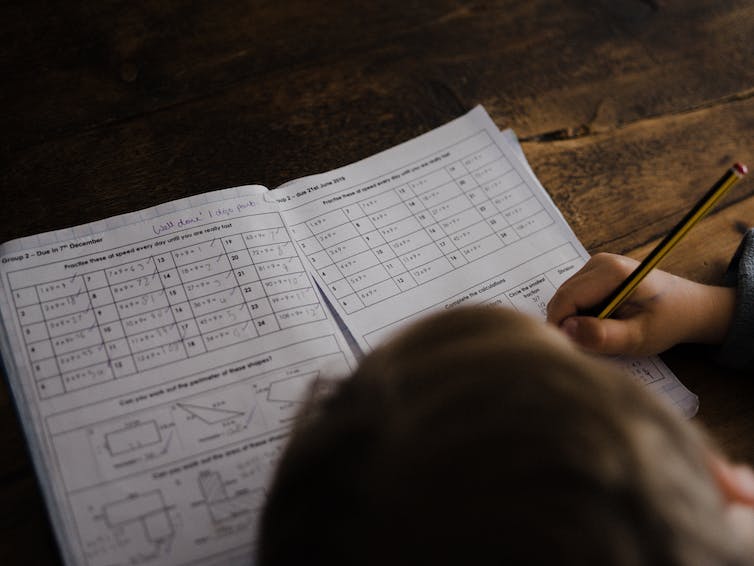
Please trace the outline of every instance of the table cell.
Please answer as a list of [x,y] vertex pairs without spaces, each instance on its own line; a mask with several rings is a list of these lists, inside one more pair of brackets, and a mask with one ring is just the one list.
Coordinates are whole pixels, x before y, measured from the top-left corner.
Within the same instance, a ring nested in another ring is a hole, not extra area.
[[296,240],[300,240],[312,238],[314,235],[309,228],[305,223],[288,226],[292,237]]
[[268,294],[280,293],[311,286],[308,277],[304,272],[267,279],[263,281],[263,285],[266,292]]
[[183,275],[183,266],[198,263],[203,263],[214,259],[218,257],[226,257],[225,251],[220,243],[213,239],[213,240],[172,251],[172,256],[176,266]]
[[520,239],[520,237],[512,227],[508,227],[501,230],[499,229],[497,232],[498,236],[503,243],[503,244],[508,245]]
[[328,289],[332,292],[336,299],[339,299],[354,292],[350,286],[345,279],[341,277],[341,278],[328,283]]
[[546,308],[549,300],[555,292],[555,288],[547,279],[543,274],[530,280],[506,292],[506,296],[517,310],[540,317],[546,316]]
[[448,172],[444,169],[438,169],[408,183],[409,188],[413,189],[418,196],[430,189],[450,182],[452,179]]
[[321,305],[317,303],[311,305],[303,306],[277,313],[277,318],[281,328],[288,328],[299,325],[323,320],[327,317]]
[[[165,290],[166,296],[169,304],[172,305],[182,303],[187,301],[188,297],[186,293],[186,289],[182,286],[174,286]],[[228,272],[228,277],[233,278],[233,281],[235,281],[232,272]],[[188,285],[194,286],[195,282]]]
[[246,305],[253,318],[258,318],[262,316],[265,316],[273,312],[269,299],[265,297],[264,297],[246,302]]
[[138,373],[131,355],[112,360],[111,365],[114,377],[118,378],[124,377]]
[[[58,356],[57,361],[61,372],[68,372],[104,362],[109,360],[106,349],[104,345],[100,344],[92,347],[79,350]],[[46,377],[59,374],[58,370],[54,363],[54,360],[51,360],[53,364],[53,373]]]
[[39,302],[70,296],[75,296],[83,294],[86,292],[85,284],[81,275],[74,275],[68,278],[40,284],[36,286],[36,291],[38,295]]
[[241,289],[243,293],[244,300],[248,302],[249,301],[254,300],[258,298],[266,297],[265,291],[261,281],[257,281],[244,285]]
[[343,207],[343,212],[349,220],[353,220],[362,218],[366,215],[357,202],[356,204],[350,205]]
[[481,190],[475,179],[470,175],[466,175],[456,180],[456,183],[461,190],[468,195],[470,191],[477,189]]
[[52,339],[51,342],[54,352],[58,355],[94,345],[102,342],[102,337],[98,327],[91,328],[72,333]]
[[417,286],[417,284],[413,278],[407,271],[406,273],[396,276],[394,279],[399,288],[402,293],[408,290]]
[[162,271],[177,268],[171,252],[165,252],[165,253],[154,256],[154,262],[157,267],[157,271]]
[[149,330],[157,327],[162,326],[174,321],[173,309],[176,307],[165,306],[161,308],[129,317],[124,317],[121,322],[127,334],[132,334]]
[[94,310],[96,319],[98,324],[104,324],[119,320],[119,316],[115,304],[110,304],[97,307]]
[[336,266],[332,265],[327,267],[318,269],[318,273],[322,278],[325,283],[329,283],[333,282],[342,278],[342,275],[339,271]]
[[157,273],[157,269],[153,257],[143,258],[143,259],[130,262],[111,267],[106,269],[105,273],[110,286],[117,285],[141,277],[151,275]]
[[509,222],[504,218],[502,214],[498,213],[486,219],[488,224],[496,231],[509,226]]
[[530,198],[517,205],[502,211],[503,215],[506,219],[509,222],[513,225],[518,222],[533,215],[542,209],[540,202],[534,197],[530,197]]
[[366,234],[376,230],[374,223],[367,217],[365,217],[360,219],[353,222],[354,225],[359,234]]
[[191,309],[193,312],[194,316],[200,316],[221,308],[233,306],[240,304],[244,302],[244,294],[237,288],[234,288],[211,295],[195,299],[190,302]]
[[115,322],[108,323],[99,327],[99,330],[103,340],[111,340],[120,338],[125,335],[124,329],[120,321],[113,321]]
[[440,226],[445,234],[451,234],[474,224],[482,222],[484,220],[482,216],[476,208],[471,207],[457,214],[453,215],[440,222]]
[[[417,218],[412,216],[379,229],[379,232],[387,242],[404,236],[421,229],[422,225]],[[425,213],[424,213],[427,218],[429,216]]]
[[251,248],[248,250],[252,260],[256,264],[262,262],[276,260],[284,258],[298,257],[293,244],[291,241],[281,243],[255,247]]
[[371,196],[358,202],[365,214],[369,215],[400,203],[402,202],[398,194],[394,190],[390,190],[382,193]]
[[464,258],[469,261],[473,261],[491,253],[502,247],[498,235],[493,234],[461,248],[459,248]]
[[476,205],[476,209],[483,218],[487,219],[492,217],[498,214],[497,208],[488,200]]
[[287,274],[300,272],[304,271],[304,267],[298,257],[289,258],[261,263],[256,264],[256,268],[261,280],[271,277],[274,277]]
[[42,322],[28,325],[22,327],[22,333],[27,344],[30,343],[35,342],[49,338],[50,336],[47,330],[46,323]]
[[522,184],[490,200],[499,211],[504,211],[527,200],[528,199],[533,198],[531,192],[527,186]]
[[416,196],[413,190],[406,185],[402,185],[396,189],[396,192],[402,201],[406,201],[415,198]]
[[64,394],[65,391],[61,377],[56,377],[54,378],[46,379],[37,383],[38,392],[41,399],[45,399],[59,395]]
[[349,284],[354,291],[358,291],[367,287],[374,285],[390,278],[390,276],[382,265],[377,265],[365,270],[349,276],[346,279]]
[[369,249],[369,246],[366,240],[360,236],[340,243],[326,249],[326,251],[333,261],[339,261],[351,256],[361,253]]
[[451,271],[454,269],[446,257],[442,257],[409,271],[419,286],[420,285]]
[[436,206],[430,208],[429,211],[435,221],[440,222],[453,216],[461,213],[466,210],[473,208],[465,195],[461,195]]
[[341,306],[347,314],[351,314],[365,307],[364,305],[355,293],[353,293],[340,299],[339,302]]
[[396,254],[388,244],[384,244],[376,247],[372,250],[380,262],[385,262],[385,261],[396,257]]
[[412,213],[409,209],[406,204],[402,203],[398,204],[369,216],[369,218],[377,228],[381,228],[393,223],[401,220],[412,215]]
[[86,287],[89,290],[99,289],[110,286],[105,274],[103,270],[99,270],[84,275],[84,279]]
[[514,169],[513,168],[496,178],[482,185],[482,189],[489,198],[493,200],[512,190],[521,188],[523,184],[523,190],[530,194],[529,189],[523,183],[519,175]]
[[394,277],[401,274],[406,272],[406,268],[401,261],[397,258],[390,260],[383,263],[382,264],[385,269],[390,276]]
[[481,185],[488,183],[499,177],[508,173],[511,169],[511,165],[505,160],[500,160],[483,166],[472,172],[472,176],[477,183]]
[[[250,321],[251,317],[249,310],[245,304],[236,305],[236,306],[219,310],[197,318],[196,325],[199,334],[212,331],[239,323]],[[188,335],[184,333],[179,325],[180,336],[184,338]],[[180,324],[188,325],[188,321]],[[186,333],[191,329],[186,328]]]
[[[254,230],[242,233],[244,242],[247,247],[254,247],[262,245],[266,245],[285,242],[291,240],[287,231],[283,225],[263,230]],[[305,230],[305,226],[301,225],[298,229],[302,236],[310,236],[312,232]]]
[[34,304],[39,303],[39,299],[37,295],[36,287],[32,286],[30,287],[26,287],[13,290],[12,294],[15,306],[19,308]]
[[126,339],[122,337],[121,339],[110,341],[105,344],[106,349],[108,358],[112,360],[126,356],[130,356],[131,353]]
[[265,335],[279,330],[280,328],[279,324],[274,314],[271,314],[264,317],[258,318],[254,321],[256,328],[260,335]]
[[318,303],[318,298],[313,288],[310,287],[302,289],[271,295],[269,297],[269,302],[274,312]]
[[322,251],[323,249],[322,245],[316,237],[313,236],[305,239],[298,240],[298,243],[304,253],[307,254]]
[[482,202],[488,200],[486,195],[483,191],[481,187],[475,186],[474,187],[464,191],[464,195],[465,194],[472,204],[477,205]]
[[153,310],[169,306],[165,291],[160,290],[127,300],[117,302],[116,305],[119,315],[123,318],[140,314]]
[[240,235],[225,236],[221,238],[221,242],[226,253],[230,253],[246,249],[246,244],[242,235],[238,234]]
[[128,336],[128,343],[133,353],[139,352],[153,348],[157,346],[161,346],[180,341],[181,337],[178,331],[178,326],[174,323],[153,329],[148,331],[133,335]]
[[316,270],[317,269],[333,264],[332,260],[329,255],[324,251],[311,254],[307,257]]
[[456,269],[468,263],[468,261],[463,255],[460,251],[456,251],[446,255],[447,258],[450,262],[454,269]]
[[206,260],[192,263],[181,266],[178,270],[181,280],[184,284],[202,278],[227,272],[232,269],[230,262],[227,256],[223,253],[222,255],[215,256]]
[[554,221],[546,211],[542,210],[542,211],[513,225],[513,227],[521,237],[525,237],[554,223]]
[[136,368],[140,372],[157,367],[178,361],[187,358],[187,353],[182,342],[175,342],[167,344],[138,353],[132,355]]
[[424,206],[429,209],[458,196],[462,194],[455,182],[450,182],[445,184],[428,190],[421,194],[419,198]]
[[52,346],[51,340],[43,340],[41,341],[32,343],[27,346],[29,357],[32,361],[35,361],[54,356],[54,352]]
[[36,361],[32,363],[32,367],[34,374],[36,380],[57,376],[61,374],[55,357]]
[[235,270],[251,265],[253,262],[250,255],[249,250],[245,249],[235,251],[229,254],[228,255],[229,262],[233,270]]
[[[87,311],[78,313],[53,319],[47,320],[47,326],[50,338],[96,326],[97,323],[92,309]],[[31,327],[36,325],[30,325],[25,328]]]
[[192,357],[206,353],[207,349],[202,339],[198,337],[193,337],[184,341],[184,346],[186,353],[187,357]]
[[490,144],[475,152],[467,156],[461,160],[462,164],[470,171],[476,170],[483,166],[487,165],[498,160],[503,156],[500,148],[493,144]]
[[182,303],[171,305],[170,309],[171,309],[175,321],[181,321],[193,317],[192,309],[187,301]]
[[336,209],[306,222],[306,224],[313,234],[317,235],[325,231],[346,223],[350,223],[349,219],[341,209]]
[[127,299],[145,294],[163,288],[162,282],[158,272],[154,273],[116,284],[111,286],[112,295],[115,301]]
[[456,162],[451,164],[445,167],[445,169],[451,177],[455,179],[463,176],[467,174],[467,169],[460,160]]
[[442,239],[446,238],[446,234],[444,230],[440,226],[440,225],[436,223],[428,226],[426,228],[427,233],[429,234],[433,241],[437,242]]
[[452,252],[457,251],[457,247],[454,245],[449,237],[447,237],[438,240],[435,242],[439,249],[443,254],[447,254]]
[[355,226],[350,222],[325,230],[316,236],[321,245],[325,248],[350,239],[359,235]]
[[43,322],[45,317],[43,316],[42,307],[38,304],[34,304],[23,307],[17,309],[19,321],[22,325],[33,323]]
[[[91,306],[90,296],[86,292],[82,294],[55,299],[43,302],[41,308],[44,318],[51,319],[60,316],[68,315],[88,310]],[[33,305],[19,310],[19,319],[21,311],[33,308]]]
[[[233,271],[228,271],[222,274],[192,281],[183,285],[186,297],[182,298],[176,293],[175,298],[177,302],[182,302],[187,298],[189,300],[217,292],[223,291],[237,286],[237,281]],[[174,287],[169,291],[178,291]]]
[[243,285],[248,284],[252,282],[259,281],[259,276],[255,266],[251,265],[242,268],[236,269],[234,273],[236,278],[239,285]]
[[192,318],[180,322],[176,322],[180,339],[185,341],[187,338],[199,336],[201,333],[198,326],[196,320]]
[[370,250],[336,263],[337,267],[344,276],[347,276],[363,270],[379,263],[379,260],[373,251]]
[[90,304],[95,307],[102,305],[112,304],[114,300],[112,293],[109,287],[104,287],[94,290],[90,290],[88,294],[89,298]]
[[410,270],[441,257],[443,253],[435,242],[429,244],[398,257],[406,268],[406,269]]
[[400,290],[392,278],[384,281],[378,284],[364,289],[358,292],[357,295],[366,306],[370,306],[388,298],[396,295],[400,293]]
[[63,384],[67,392],[69,392],[85,388],[109,381],[114,378],[109,362],[105,362],[88,367],[62,374]]
[[399,256],[408,252],[426,245],[432,243],[432,239],[426,231],[422,229],[390,242],[390,245],[394,252]]
[[489,225],[485,222],[478,222],[454,233],[450,236],[452,241],[459,249],[483,238],[492,235],[493,232]]

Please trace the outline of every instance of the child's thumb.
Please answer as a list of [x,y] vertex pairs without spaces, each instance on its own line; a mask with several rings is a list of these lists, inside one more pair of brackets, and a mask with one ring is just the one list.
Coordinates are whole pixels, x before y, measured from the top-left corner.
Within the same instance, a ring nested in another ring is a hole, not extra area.
[[575,316],[566,319],[561,323],[560,327],[571,339],[582,347],[594,352],[610,355],[629,353],[635,350],[637,345],[635,334],[629,321],[609,319],[599,319],[595,317]]

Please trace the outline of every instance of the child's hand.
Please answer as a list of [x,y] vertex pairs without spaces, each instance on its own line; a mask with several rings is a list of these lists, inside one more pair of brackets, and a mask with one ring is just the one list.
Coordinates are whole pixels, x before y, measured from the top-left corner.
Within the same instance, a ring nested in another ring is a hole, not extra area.
[[648,355],[660,352],[682,342],[719,343],[723,341],[731,322],[735,306],[735,289],[703,285],[654,269],[610,318],[601,320],[595,317],[578,316],[578,312],[594,306],[607,297],[637,266],[638,262],[627,257],[602,252],[589,260],[584,267],[561,286],[548,305],[548,321],[557,325],[582,347],[599,353],[610,354]]

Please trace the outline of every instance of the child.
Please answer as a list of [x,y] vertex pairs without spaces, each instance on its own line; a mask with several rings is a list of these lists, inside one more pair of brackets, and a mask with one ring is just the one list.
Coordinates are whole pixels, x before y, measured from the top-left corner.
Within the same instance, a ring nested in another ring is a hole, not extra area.
[[[367,356],[352,376],[334,385],[332,391],[315,394],[299,418],[271,488],[261,524],[258,559],[261,566],[286,565],[544,564],[589,565],[754,564],[754,473],[726,462],[699,430],[608,363],[584,353],[555,328],[512,311],[487,307],[457,308],[422,320]],[[626,344],[633,351],[650,351],[661,341],[660,334],[636,340],[628,317],[623,342],[612,341],[612,326],[595,345],[610,350]],[[648,297],[677,282],[658,276],[634,318],[656,313]],[[581,304],[574,287],[554,305],[555,316],[572,314]]]

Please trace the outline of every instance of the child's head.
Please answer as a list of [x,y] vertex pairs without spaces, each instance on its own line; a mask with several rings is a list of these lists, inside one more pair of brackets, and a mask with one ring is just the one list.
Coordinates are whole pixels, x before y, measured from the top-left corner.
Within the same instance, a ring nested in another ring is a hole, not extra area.
[[261,565],[295,564],[360,565],[447,564],[744,564],[746,556],[727,516],[728,505],[711,468],[711,452],[704,438],[689,424],[617,370],[577,350],[555,329],[511,311],[479,307],[457,309],[423,320],[365,358],[355,373],[328,393],[314,396],[302,414],[278,469],[262,520],[259,557]]

